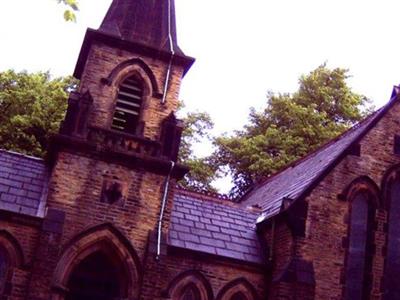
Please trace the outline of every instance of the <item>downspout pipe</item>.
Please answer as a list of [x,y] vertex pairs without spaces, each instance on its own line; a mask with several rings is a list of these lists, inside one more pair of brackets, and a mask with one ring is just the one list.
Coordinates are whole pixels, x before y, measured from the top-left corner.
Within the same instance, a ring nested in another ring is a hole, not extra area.
[[175,53],[171,30],[171,25],[172,21],[171,10],[172,9],[171,4],[171,0],[168,0],[168,36],[170,52],[171,54],[167,70],[167,72],[164,87],[163,95],[161,103],[165,104],[170,80],[171,78],[172,64]]
[[169,185],[172,172],[175,166],[175,162],[171,161],[170,160],[171,166],[168,175],[166,178],[164,188],[161,206],[158,223],[157,236],[157,241],[156,260],[158,261],[160,260],[161,250],[161,246],[162,228],[165,211],[168,195]]

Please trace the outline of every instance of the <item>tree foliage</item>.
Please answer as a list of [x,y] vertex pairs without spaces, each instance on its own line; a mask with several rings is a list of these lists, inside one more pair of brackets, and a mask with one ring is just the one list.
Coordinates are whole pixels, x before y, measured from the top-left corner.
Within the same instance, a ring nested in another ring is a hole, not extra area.
[[365,113],[363,109],[368,101],[366,97],[353,92],[347,84],[348,70],[339,68],[330,69],[323,64],[308,74],[300,77],[298,91],[292,94],[280,94],[268,93],[266,107],[261,112],[251,108],[249,124],[241,131],[236,131],[234,135],[224,135],[215,139],[216,151],[212,160],[215,165],[230,167],[229,171],[232,175],[235,186],[231,191],[231,196],[239,196],[244,193],[249,186],[270,175],[296,159],[303,156],[323,143],[338,135],[361,119]]
[[209,132],[213,127],[213,123],[209,114],[202,112],[189,112],[183,119],[185,124],[185,128],[182,134],[181,146],[179,156],[179,162],[190,167],[190,171],[181,182],[180,184],[189,189],[197,191],[205,191],[216,192],[215,188],[210,184],[217,178],[217,166],[212,164],[210,157],[197,157],[193,151],[193,145],[200,143],[206,139],[210,139]]
[[71,21],[75,22],[76,20],[76,16],[75,11],[76,13],[79,9],[77,0],[57,0],[59,4],[62,4],[66,6],[66,8],[64,12],[64,19],[67,21]]
[[75,87],[77,82],[72,77],[58,78],[51,79],[49,73],[40,72],[31,74],[24,72],[18,73],[10,70],[0,73],[0,142],[1,148],[37,156],[43,156],[47,148],[48,139],[50,135],[58,131],[60,123],[63,119],[67,104],[68,92]]

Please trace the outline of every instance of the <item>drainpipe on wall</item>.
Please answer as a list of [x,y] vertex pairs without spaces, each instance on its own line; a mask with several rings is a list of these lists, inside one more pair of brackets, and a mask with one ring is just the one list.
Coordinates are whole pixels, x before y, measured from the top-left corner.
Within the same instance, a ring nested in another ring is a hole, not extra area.
[[162,228],[165,210],[166,205],[167,203],[168,191],[169,187],[170,179],[175,163],[172,161],[170,161],[171,165],[168,175],[166,178],[164,188],[160,212],[158,223],[157,241],[157,245],[156,260],[159,261],[160,259],[161,250],[161,246]]
[[171,54],[167,71],[164,87],[163,95],[161,103],[164,104],[166,101],[167,93],[171,76],[172,64],[175,53],[174,48],[171,31],[171,0],[168,0],[168,36],[170,52]]

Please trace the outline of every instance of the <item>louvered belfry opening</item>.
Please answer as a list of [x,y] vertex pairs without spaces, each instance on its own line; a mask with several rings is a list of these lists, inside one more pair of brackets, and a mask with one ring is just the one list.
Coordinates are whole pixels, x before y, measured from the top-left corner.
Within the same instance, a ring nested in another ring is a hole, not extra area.
[[116,101],[116,105],[111,128],[115,130],[121,131],[132,134],[136,134],[136,130],[138,126],[143,96],[143,87],[142,82],[135,77],[136,76],[132,76],[123,81],[119,88]]

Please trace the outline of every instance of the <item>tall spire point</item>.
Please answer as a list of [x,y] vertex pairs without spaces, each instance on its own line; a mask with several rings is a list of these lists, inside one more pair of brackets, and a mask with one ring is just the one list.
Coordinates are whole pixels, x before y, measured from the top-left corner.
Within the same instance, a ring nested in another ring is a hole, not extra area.
[[[183,54],[177,45],[176,28],[174,0],[113,0],[111,5],[99,29],[99,31],[116,36],[124,40],[139,43],[149,47],[161,50],[170,51],[169,39],[168,38],[170,32],[174,48],[178,54]],[[169,21],[171,26],[169,31]]]

